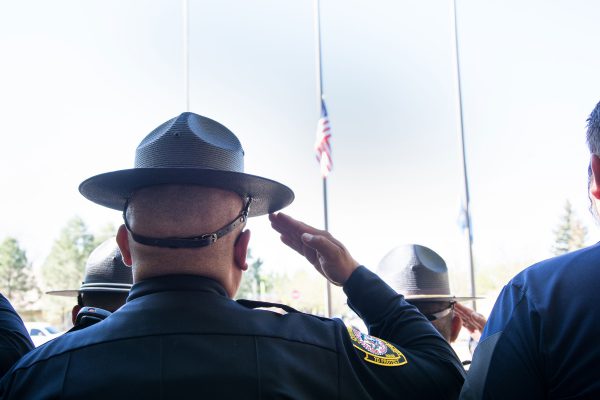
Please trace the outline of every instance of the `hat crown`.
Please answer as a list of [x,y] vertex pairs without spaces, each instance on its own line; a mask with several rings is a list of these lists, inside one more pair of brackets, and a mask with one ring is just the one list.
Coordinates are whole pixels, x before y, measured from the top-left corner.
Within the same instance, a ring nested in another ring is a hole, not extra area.
[[252,197],[252,203],[247,216],[252,217],[274,212],[290,204],[294,198],[294,193],[290,188],[278,182],[244,172],[244,151],[238,138],[228,129],[214,120],[189,112],[185,112],[163,123],[144,138],[136,148],[134,168],[109,172],[90,177],[80,184],[79,189],[82,195],[98,204],[117,210],[122,211],[135,191],[145,187],[159,185],[194,185],[211,187],[234,192],[245,198]]
[[411,244],[397,247],[392,250],[383,258],[378,267],[378,271],[381,277],[393,288],[398,292],[408,297],[415,296],[451,296],[447,268],[445,261],[436,253],[432,250],[424,246]]
[[84,280],[81,289],[101,288],[110,288],[110,286],[121,287],[125,285],[131,286],[133,282],[131,268],[124,264],[121,254],[114,237],[105,241],[95,249],[91,253],[86,262]]
[[209,118],[190,112],[186,112],[162,124],[145,137],[136,149],[135,168],[196,168],[240,172],[244,172],[244,152],[239,140],[231,131],[221,124]]

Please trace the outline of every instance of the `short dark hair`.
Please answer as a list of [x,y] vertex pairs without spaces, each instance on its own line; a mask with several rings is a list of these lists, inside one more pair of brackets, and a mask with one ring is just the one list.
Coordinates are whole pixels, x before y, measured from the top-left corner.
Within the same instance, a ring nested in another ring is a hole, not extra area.
[[587,131],[586,138],[590,153],[595,154],[600,156],[600,101],[595,107],[589,116],[587,120]]
[[[591,154],[600,156],[600,101],[592,111],[587,120],[587,127],[586,140]],[[592,178],[591,160],[588,169],[588,195],[590,202],[589,209],[596,221],[600,221],[600,215],[598,215],[598,211],[595,206],[595,203],[590,193]]]

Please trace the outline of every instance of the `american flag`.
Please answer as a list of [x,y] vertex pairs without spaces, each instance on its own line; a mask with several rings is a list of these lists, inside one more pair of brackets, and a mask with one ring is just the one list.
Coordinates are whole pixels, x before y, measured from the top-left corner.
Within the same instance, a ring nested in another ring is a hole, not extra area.
[[323,98],[321,101],[321,115],[318,124],[316,135],[315,149],[316,153],[316,160],[320,163],[321,173],[324,178],[326,177],[332,169],[331,149],[330,142],[331,134],[329,121],[327,111]]

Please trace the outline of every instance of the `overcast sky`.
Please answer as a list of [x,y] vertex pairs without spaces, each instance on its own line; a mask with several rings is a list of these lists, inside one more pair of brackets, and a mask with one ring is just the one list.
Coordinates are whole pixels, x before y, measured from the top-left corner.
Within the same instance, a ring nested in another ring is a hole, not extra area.
[[[182,2],[169,0],[37,1],[0,1],[0,183],[0,237],[16,236],[35,265],[40,265],[67,219],[78,214],[95,230],[109,222],[119,223],[120,214],[85,200],[76,190],[80,182],[95,174],[132,167],[135,147],[153,128],[185,110],[183,69]],[[321,0],[321,16],[324,89],[331,122],[334,170],[328,178],[330,231],[348,247],[355,258],[372,269],[395,246],[411,242],[429,246],[447,259],[456,290],[468,290],[467,244],[458,225],[462,182],[457,123],[457,95],[450,1],[360,1]],[[496,264],[527,263],[549,257],[555,229],[567,198],[590,230],[589,242],[597,241],[598,231],[587,210],[586,170],[589,158],[585,143],[586,118],[600,98],[599,2],[578,0],[485,2],[457,0],[465,130],[476,267],[480,274]],[[313,150],[318,111],[312,0],[190,1],[190,110],[220,121],[238,135],[246,151],[246,171],[280,181],[295,190],[296,200],[285,212],[319,227],[323,226],[322,184]],[[281,244],[263,216],[250,221],[252,252],[265,261],[265,267],[280,271],[309,266]]]

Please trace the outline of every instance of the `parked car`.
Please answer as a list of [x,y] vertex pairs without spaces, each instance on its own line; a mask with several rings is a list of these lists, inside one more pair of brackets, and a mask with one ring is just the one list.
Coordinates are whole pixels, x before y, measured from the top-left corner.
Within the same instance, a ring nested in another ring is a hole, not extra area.
[[33,342],[36,347],[63,334],[65,332],[59,330],[50,324],[43,322],[25,322],[25,326]]

